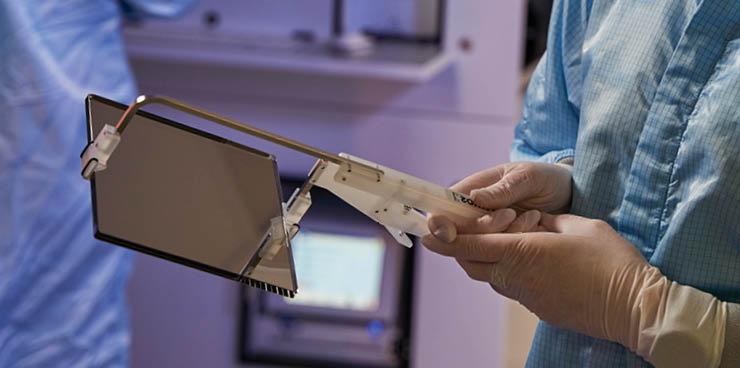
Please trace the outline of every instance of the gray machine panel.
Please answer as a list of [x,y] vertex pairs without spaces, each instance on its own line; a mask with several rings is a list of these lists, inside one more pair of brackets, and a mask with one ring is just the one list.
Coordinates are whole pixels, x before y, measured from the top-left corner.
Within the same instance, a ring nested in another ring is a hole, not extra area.
[[[109,160],[107,169],[96,173],[91,180],[92,187],[95,234],[97,238],[259,287],[283,295],[292,296],[297,286],[290,247],[285,247],[271,260],[262,259],[251,274],[243,275],[246,265],[253,260],[269,229],[271,219],[282,216],[280,184],[275,160],[273,156],[145,112],[138,112],[124,133],[118,147]],[[125,106],[92,94],[87,100],[88,122],[88,141],[106,124],[115,124],[125,111]]]

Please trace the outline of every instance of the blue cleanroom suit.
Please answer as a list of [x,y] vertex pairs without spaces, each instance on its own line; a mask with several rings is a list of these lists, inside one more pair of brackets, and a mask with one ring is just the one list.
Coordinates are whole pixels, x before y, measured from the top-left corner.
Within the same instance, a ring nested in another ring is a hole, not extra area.
[[135,89],[122,44],[120,32],[122,12],[168,16],[180,11],[191,1],[126,1],[124,8],[115,0],[62,0],[56,1],[0,0],[0,210],[0,367],[110,367],[127,365],[129,341],[124,288],[132,263],[132,255],[124,249],[100,243],[92,238],[89,184],[80,177],[79,153],[86,144],[84,98],[90,92],[121,101],[131,101],[135,96]]
[[[555,0],[546,56],[542,59],[530,83],[512,151],[512,159],[554,162],[570,157],[574,157],[572,214],[605,220],[643,253],[647,260],[671,280],[700,289],[728,302],[740,303],[740,109],[740,1],[714,0],[641,1],[633,0]],[[528,363],[532,367],[641,367],[650,365],[619,344],[596,339],[541,323],[536,333]]]

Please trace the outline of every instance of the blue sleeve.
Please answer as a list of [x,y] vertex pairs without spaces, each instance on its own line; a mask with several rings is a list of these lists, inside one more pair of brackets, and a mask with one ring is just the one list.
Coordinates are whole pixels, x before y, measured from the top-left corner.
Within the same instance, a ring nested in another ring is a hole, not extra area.
[[198,0],[120,0],[121,6],[124,14],[130,18],[137,19],[144,17],[174,18],[180,15],[192,7]]
[[515,130],[515,137],[510,153],[511,161],[536,161],[553,163],[575,155],[575,151],[581,101],[582,70],[581,65],[581,52],[586,12],[579,1],[557,0],[554,4],[548,36],[547,51],[538,64],[526,92],[521,119]]

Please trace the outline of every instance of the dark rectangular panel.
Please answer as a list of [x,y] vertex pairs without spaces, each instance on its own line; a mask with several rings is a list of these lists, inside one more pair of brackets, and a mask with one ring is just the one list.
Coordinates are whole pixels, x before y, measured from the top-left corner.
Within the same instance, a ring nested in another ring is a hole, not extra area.
[[[120,144],[109,160],[107,169],[94,174],[92,180],[95,237],[259,287],[271,289],[273,285],[288,290],[274,290],[282,294],[296,290],[292,256],[288,247],[282,249],[273,260],[264,260],[250,276],[251,280],[238,277],[253,257],[270,227],[270,219],[282,216],[280,186],[274,157],[267,154],[145,112],[138,112],[122,136]],[[105,124],[115,124],[127,107],[94,95],[87,99],[89,137],[95,137]]]

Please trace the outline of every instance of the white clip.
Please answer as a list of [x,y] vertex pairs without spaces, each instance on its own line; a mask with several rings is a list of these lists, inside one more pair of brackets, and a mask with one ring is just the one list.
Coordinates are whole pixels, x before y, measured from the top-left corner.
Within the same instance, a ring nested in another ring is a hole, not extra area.
[[290,198],[287,203],[283,203],[285,222],[288,227],[298,225],[300,221],[312,204],[311,193],[307,191],[304,193],[301,192],[301,188],[296,188],[296,189]]
[[288,245],[285,223],[283,217],[279,216],[271,219],[271,221],[267,243],[262,248],[259,253],[259,258],[267,260],[272,260],[282,248]]
[[107,168],[107,161],[119,143],[121,138],[114,126],[106,124],[101,130],[95,139],[91,141],[82,153],[81,158],[82,171],[81,173],[82,177],[89,180],[93,172],[101,171]]

